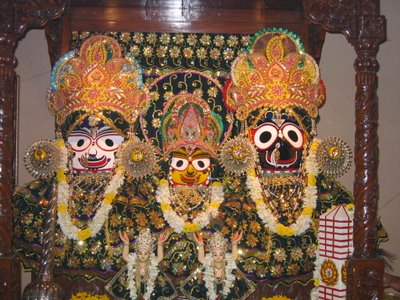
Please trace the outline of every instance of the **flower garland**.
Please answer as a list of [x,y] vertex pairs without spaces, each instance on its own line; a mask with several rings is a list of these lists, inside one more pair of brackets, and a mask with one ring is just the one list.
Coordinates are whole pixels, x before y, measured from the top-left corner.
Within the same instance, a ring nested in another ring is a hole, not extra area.
[[70,300],[110,300],[110,298],[105,294],[101,295],[97,295],[92,293],[84,292],[79,292],[71,296]]
[[211,202],[207,208],[199,214],[191,221],[186,221],[176,213],[173,209],[171,205],[169,184],[167,180],[163,179],[160,182],[156,192],[156,199],[158,203],[160,203],[162,212],[164,217],[168,223],[177,233],[188,232],[195,232],[199,230],[208,225],[210,220],[211,215],[214,219],[218,214],[218,209],[220,205],[224,199],[224,194],[222,185],[218,182],[214,182],[211,187]]
[[[217,297],[216,291],[214,283],[214,271],[212,265],[212,256],[209,252],[205,257],[203,265],[204,269],[204,274],[205,286],[208,292],[208,298],[212,300],[216,299]],[[225,278],[222,283],[223,283],[222,295],[227,296],[229,293],[232,285],[235,279],[233,272],[237,267],[237,266],[230,253],[226,253],[225,256],[226,263],[225,270]]]
[[267,228],[272,232],[284,236],[288,236],[299,235],[305,232],[309,227],[311,220],[312,214],[316,206],[317,194],[316,178],[318,173],[318,167],[316,161],[315,153],[318,147],[319,143],[318,139],[314,139],[311,145],[309,154],[305,162],[305,165],[307,177],[307,187],[304,189],[303,194],[304,206],[300,216],[296,221],[288,226],[281,224],[266,205],[264,201],[263,193],[263,189],[254,169],[248,170],[246,184],[250,192],[250,197],[256,205],[258,215]]
[[118,190],[124,181],[124,169],[121,167],[117,167],[116,170],[104,192],[104,198],[100,206],[92,220],[85,229],[81,229],[74,225],[71,217],[68,212],[68,200],[71,196],[71,190],[66,177],[68,161],[68,152],[62,139],[57,140],[57,145],[61,152],[60,166],[57,171],[57,185],[58,191],[57,195],[58,211],[58,222],[64,234],[71,239],[83,241],[90,237],[94,237],[101,229],[108,217],[110,211],[112,207],[112,203],[116,195]]
[[[148,279],[145,283],[146,287],[146,293],[142,296],[144,300],[150,299],[150,297],[154,289],[155,283],[156,278],[159,272],[157,259],[153,253],[150,256],[149,275]],[[131,299],[137,299],[137,291],[135,281],[135,267],[136,263],[137,255],[136,253],[130,253],[128,257],[127,267],[128,271],[128,286],[130,291],[130,295]]]

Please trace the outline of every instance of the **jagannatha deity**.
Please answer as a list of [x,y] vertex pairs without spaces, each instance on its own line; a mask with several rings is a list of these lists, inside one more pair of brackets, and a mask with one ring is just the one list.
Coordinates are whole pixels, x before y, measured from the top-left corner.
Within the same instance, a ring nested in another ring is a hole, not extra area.
[[218,148],[226,139],[230,132],[232,120],[230,113],[223,109],[222,92],[222,87],[218,81],[202,73],[188,70],[174,72],[161,77],[152,83],[149,87],[152,99],[150,106],[145,116],[140,120],[146,139],[157,147],[162,155],[158,186],[155,192],[155,200],[152,210],[161,212],[167,229],[172,233],[166,242],[164,259],[160,264],[161,269],[175,279],[176,286],[200,265],[197,259],[196,244],[191,233],[207,230],[221,223],[219,219],[219,207],[224,200],[223,188],[217,177],[216,161]]
[[333,178],[348,169],[352,153],[348,146],[337,138],[318,140],[316,125],[319,119],[319,110],[325,102],[325,87],[320,77],[318,65],[310,55],[306,54],[299,38],[289,31],[273,28],[256,33],[250,43],[246,54],[239,56],[232,65],[231,80],[227,82],[224,96],[227,107],[234,112],[239,125],[237,134],[222,147],[219,157],[227,175],[224,181],[226,202],[220,208],[225,220],[224,234],[229,235],[233,227],[244,231],[239,247],[242,252],[237,262],[238,268],[250,278],[259,283],[258,288],[263,290],[263,295],[270,296],[282,295],[294,299],[310,299],[310,291],[314,286],[313,273],[318,245],[318,218],[328,209],[339,204],[351,204],[352,196]]
[[[122,267],[120,231],[128,230],[135,237],[141,227],[137,223],[138,212],[132,204],[144,201],[153,188],[140,180],[156,171],[157,167],[156,155],[151,146],[135,137],[135,124],[138,116],[146,110],[150,99],[147,89],[142,86],[140,65],[128,54],[123,55],[117,42],[108,36],[95,36],[85,41],[78,52],[72,51],[63,56],[55,65],[52,73],[48,104],[50,109],[56,116],[56,140],[35,142],[27,151],[25,162],[28,168],[37,179],[19,188],[13,197],[15,250],[27,268],[36,271],[41,270],[43,265],[50,265],[42,251],[52,254],[52,262],[57,280],[64,287],[66,299],[78,292],[104,293],[104,284]],[[49,216],[49,207],[54,207],[54,214]],[[147,158],[144,165],[143,156]]]

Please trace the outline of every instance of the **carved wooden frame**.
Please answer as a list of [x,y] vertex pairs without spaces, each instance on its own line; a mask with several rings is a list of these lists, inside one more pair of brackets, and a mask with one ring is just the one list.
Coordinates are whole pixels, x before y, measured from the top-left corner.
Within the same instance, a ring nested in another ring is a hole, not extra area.
[[[354,254],[348,266],[348,299],[383,299],[383,260],[376,259],[377,241],[376,225],[378,202],[378,143],[377,124],[378,120],[377,75],[379,65],[376,58],[379,46],[386,39],[386,18],[380,15],[379,0],[349,0],[341,1],[319,0],[303,0],[302,3],[306,18],[329,32],[338,32],[343,34],[354,48],[357,55],[354,63],[356,88],[355,101],[355,166],[354,195],[355,201]],[[66,0],[41,0],[35,1],[3,0],[0,6],[0,240],[0,299],[20,299],[20,264],[12,252],[12,225],[11,196],[14,190],[16,158],[15,150],[16,136],[16,95],[15,50],[17,43],[28,29],[42,27],[47,24],[47,34],[53,62],[61,51],[59,40],[59,23],[51,21],[60,17],[65,8]]]

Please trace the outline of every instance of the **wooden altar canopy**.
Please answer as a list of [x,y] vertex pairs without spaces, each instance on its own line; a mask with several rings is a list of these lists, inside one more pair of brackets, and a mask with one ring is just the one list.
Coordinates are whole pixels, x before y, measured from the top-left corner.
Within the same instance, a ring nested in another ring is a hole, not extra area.
[[52,63],[62,54],[69,50],[72,31],[130,31],[187,32],[231,32],[252,33],[264,27],[284,27],[300,35],[308,52],[318,60],[320,56],[325,32],[335,32],[342,33],[353,47],[357,56],[354,63],[356,88],[355,101],[355,176],[353,193],[355,198],[354,253],[348,268],[349,278],[347,286],[349,299],[383,299],[382,281],[383,273],[383,262],[376,258],[376,220],[378,204],[378,147],[377,124],[378,119],[377,76],[379,65],[376,59],[380,44],[385,41],[386,31],[385,18],[379,14],[379,0],[349,0],[345,1],[311,0],[287,0],[283,1],[261,0],[222,0],[218,1],[206,0],[120,0],[86,1],[44,0],[32,1],[4,0],[1,5],[0,14],[0,239],[0,299],[20,299],[20,265],[11,250],[12,242],[12,216],[10,199],[15,186],[16,102],[17,97],[15,68],[16,64],[15,51],[18,42],[30,28],[46,28],[50,55]]

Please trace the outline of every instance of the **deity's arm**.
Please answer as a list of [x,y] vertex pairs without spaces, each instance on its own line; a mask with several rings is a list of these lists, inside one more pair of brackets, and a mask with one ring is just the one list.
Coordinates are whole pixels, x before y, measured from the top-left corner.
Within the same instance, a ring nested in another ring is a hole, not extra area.
[[129,243],[127,244],[124,243],[122,256],[125,261],[128,262],[129,250]]
[[158,263],[162,261],[164,255],[163,248],[163,244],[159,242],[157,244],[157,261]]
[[203,239],[201,235],[197,235],[195,232],[193,235],[195,241],[197,245],[198,255],[198,261],[202,264],[204,263],[205,257],[204,243]]
[[119,234],[121,239],[124,243],[122,256],[125,261],[128,262],[129,250],[129,238],[126,232],[121,233],[121,231]]
[[158,263],[162,261],[163,260],[164,252],[163,246],[164,242],[168,239],[169,235],[168,231],[165,231],[161,233],[157,243],[157,261]]
[[232,239],[232,258],[233,260],[237,260],[238,256],[238,244],[242,237],[244,231],[240,230],[239,231],[233,234]]

